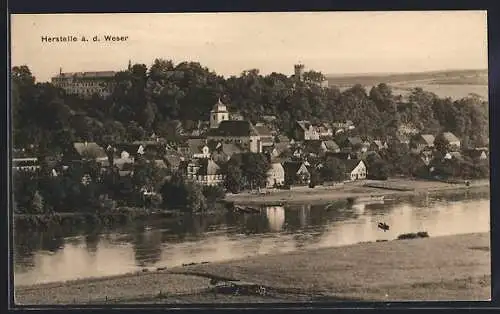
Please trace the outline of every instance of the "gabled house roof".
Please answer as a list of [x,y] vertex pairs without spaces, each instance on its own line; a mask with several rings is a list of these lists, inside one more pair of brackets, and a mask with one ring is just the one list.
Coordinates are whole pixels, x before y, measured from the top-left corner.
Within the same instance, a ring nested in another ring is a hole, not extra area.
[[355,153],[345,152],[327,152],[327,156],[329,156],[337,158],[343,160],[352,159],[356,159],[356,155]]
[[283,163],[283,167],[285,171],[285,174],[290,177],[294,177],[299,171],[301,168],[309,172],[309,171],[303,162],[299,161],[286,161]]
[[465,155],[466,155],[472,158],[477,158],[481,156],[483,153],[485,156],[489,156],[487,154],[487,150],[485,149],[468,149],[463,151]]
[[358,159],[345,159],[347,160],[342,160],[343,164],[344,163],[346,170],[346,172],[351,172],[361,163],[365,164],[364,163],[362,160]]
[[290,150],[289,144],[287,143],[279,142],[281,143],[276,143],[274,144],[274,148],[277,150],[280,155],[289,150]]
[[322,148],[323,142],[322,140],[308,140],[304,141],[304,151],[308,153],[311,153],[318,154],[322,152]]
[[289,144],[290,142],[290,140],[287,136],[283,135],[278,135],[276,138],[276,142],[279,143],[284,143]]
[[349,146],[362,145],[363,143],[362,139],[358,136],[353,136],[355,137],[347,137],[343,139],[341,147],[342,146],[344,147]]
[[258,134],[262,137],[272,137],[273,135],[273,133],[271,129],[270,129],[266,126],[262,124],[258,124],[256,125],[255,126],[255,130],[256,128]]
[[77,142],[72,144],[75,150],[79,155],[83,157],[96,158],[103,158],[107,157],[106,151],[100,146],[97,143],[93,142]]
[[299,125],[299,127],[306,131],[308,131],[310,127],[312,127],[313,126],[310,121],[304,120],[298,120],[300,121],[296,121],[297,125]]
[[154,160],[155,166],[159,168],[164,169],[168,168],[167,164],[162,160]]
[[434,143],[435,137],[431,134],[422,134],[418,137],[420,138],[424,141],[426,145],[433,145]]
[[200,167],[196,174],[199,175],[215,175],[220,174],[221,171],[221,167],[211,159],[202,159],[200,160],[191,161]]
[[448,143],[456,142],[460,142],[460,141],[453,133],[449,132],[445,132],[440,135],[440,137],[441,137]]
[[378,147],[380,149],[384,148],[386,145],[386,143],[381,140],[373,140],[372,143]]
[[179,167],[181,163],[182,159],[180,155],[171,153],[169,153],[164,156],[164,158],[170,168],[174,168],[174,169]]
[[225,120],[220,123],[217,129],[214,129],[207,132],[207,136],[219,136],[238,137],[257,136],[259,135],[257,131],[250,121],[243,120]]
[[207,145],[207,140],[203,138],[189,138],[186,143],[188,148],[189,152],[193,154],[202,153],[202,151],[203,147]]
[[240,145],[233,143],[224,143],[222,146],[222,152],[227,155],[230,156],[231,156],[234,154],[238,154],[243,152],[244,151],[242,147]]

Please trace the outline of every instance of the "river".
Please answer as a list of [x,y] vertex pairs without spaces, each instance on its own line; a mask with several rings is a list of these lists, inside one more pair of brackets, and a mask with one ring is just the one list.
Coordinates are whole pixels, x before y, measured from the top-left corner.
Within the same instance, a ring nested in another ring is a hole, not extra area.
[[[55,228],[48,231],[30,231],[16,230],[14,238],[14,285],[21,285],[68,280],[82,278],[116,275],[151,267],[171,267],[193,262],[212,262],[243,258],[256,255],[314,248],[338,246],[368,241],[391,240],[403,233],[427,231],[431,237],[464,233],[490,231],[490,208],[489,193],[458,192],[450,195],[414,196],[384,201],[372,204],[358,204],[327,210],[324,205],[296,205],[284,207],[264,207],[260,214],[245,214],[225,213],[213,215],[187,215],[180,218],[139,222],[111,229],[96,226],[76,229]],[[391,229],[385,233],[377,227],[378,222],[386,222]]]

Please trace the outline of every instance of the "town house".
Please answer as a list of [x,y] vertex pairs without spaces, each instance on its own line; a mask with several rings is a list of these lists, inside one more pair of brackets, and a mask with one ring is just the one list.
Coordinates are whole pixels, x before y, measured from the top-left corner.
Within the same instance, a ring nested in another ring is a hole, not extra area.
[[186,164],[186,169],[185,171],[187,179],[198,183],[202,185],[209,186],[219,185],[223,184],[224,180],[224,176],[221,172],[220,166],[210,159],[194,159]]
[[445,148],[450,151],[454,151],[456,152],[460,151],[461,146],[461,142],[453,133],[449,132],[443,132],[437,136],[437,139],[441,141],[445,144]]
[[294,126],[294,136],[295,140],[299,141],[312,140],[319,140],[320,138],[319,134],[316,129],[316,127],[312,125],[309,121],[302,120],[300,121],[296,121],[295,125]]
[[415,152],[419,152],[423,150],[425,148],[430,148],[434,147],[434,143],[435,139],[433,135],[431,134],[418,134],[411,139],[410,144],[410,148]]
[[274,143],[274,136],[273,131],[268,128],[268,127],[261,123],[256,123],[255,128],[260,137],[262,144],[263,147],[268,146],[272,146]]
[[361,160],[351,159],[347,159],[349,160],[343,160],[343,162],[346,168],[346,176],[348,181],[362,180],[366,179],[367,173],[366,164]]
[[266,188],[270,188],[284,185],[285,179],[285,171],[283,166],[279,160],[271,160],[270,168],[267,172]]
[[223,144],[232,143],[240,145],[244,150],[256,153],[262,153],[262,143],[259,134],[251,122],[243,120],[225,120],[219,124],[218,128],[209,130],[206,135],[208,140],[221,141]]
[[65,153],[64,159],[67,161],[88,161],[92,160],[99,163],[108,162],[108,156],[104,148],[100,146],[94,142],[75,142],[70,150]]
[[305,185],[309,184],[311,175],[305,163],[300,161],[284,161],[283,166],[285,173],[285,184],[290,185]]

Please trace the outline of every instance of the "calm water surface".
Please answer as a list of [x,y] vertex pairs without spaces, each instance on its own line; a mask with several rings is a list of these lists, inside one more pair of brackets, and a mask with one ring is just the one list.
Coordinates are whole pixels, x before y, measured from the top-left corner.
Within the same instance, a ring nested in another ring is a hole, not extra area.
[[[184,263],[221,261],[271,253],[286,252],[310,248],[341,246],[365,241],[390,240],[403,233],[427,231],[431,237],[454,234],[489,231],[490,214],[489,193],[463,193],[454,195],[419,197],[391,200],[375,204],[358,204],[325,211],[325,205],[297,205],[286,207],[263,207],[261,214],[229,214],[185,216],[179,219],[139,222],[111,230],[95,227],[84,230],[65,230],[59,229],[42,232],[16,230],[14,240],[15,244],[14,263],[15,285],[21,285],[120,274],[147,267],[178,266]],[[377,229],[377,222],[386,222],[391,228],[387,233]]]

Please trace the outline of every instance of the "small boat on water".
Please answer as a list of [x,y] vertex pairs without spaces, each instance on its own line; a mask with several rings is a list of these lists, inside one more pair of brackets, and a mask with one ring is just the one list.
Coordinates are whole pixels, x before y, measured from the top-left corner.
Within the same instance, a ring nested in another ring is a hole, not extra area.
[[379,223],[378,224],[378,228],[384,231],[385,232],[389,230],[390,228],[388,224],[381,222]]
[[259,213],[260,211],[260,209],[254,207],[246,206],[234,206],[234,210],[235,212],[248,213]]

